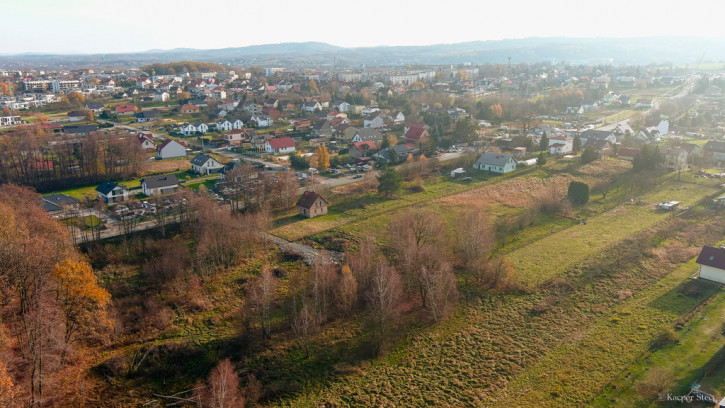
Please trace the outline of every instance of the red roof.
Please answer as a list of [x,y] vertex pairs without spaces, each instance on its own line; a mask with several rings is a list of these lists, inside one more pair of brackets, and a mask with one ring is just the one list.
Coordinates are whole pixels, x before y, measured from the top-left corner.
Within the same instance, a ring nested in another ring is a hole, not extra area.
[[118,113],[122,113],[134,111],[136,110],[136,107],[133,105],[119,105],[117,106],[116,107],[116,112]]
[[[171,139],[168,139],[156,148],[159,150],[160,150],[167,146],[170,143],[175,141]],[[183,146],[185,146],[185,143],[183,142],[175,142]]]
[[363,151],[372,149],[376,149],[377,147],[374,141],[364,141],[362,142],[355,142],[354,145],[359,151]]
[[280,137],[282,138],[277,138],[271,139],[267,141],[273,149],[279,149],[293,147],[295,146],[295,142],[289,137]]
[[409,140],[418,141],[423,135],[426,131],[426,129],[420,126],[411,126],[408,130],[405,135],[405,139]]
[[198,110],[200,109],[196,106],[192,104],[183,104],[180,109],[183,110]]

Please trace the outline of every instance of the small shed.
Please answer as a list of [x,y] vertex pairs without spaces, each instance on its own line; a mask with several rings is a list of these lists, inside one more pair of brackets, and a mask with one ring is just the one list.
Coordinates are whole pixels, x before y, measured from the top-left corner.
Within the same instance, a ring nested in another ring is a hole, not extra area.
[[699,265],[698,278],[712,281],[720,283],[725,283],[725,248],[720,247],[704,246],[696,261]]

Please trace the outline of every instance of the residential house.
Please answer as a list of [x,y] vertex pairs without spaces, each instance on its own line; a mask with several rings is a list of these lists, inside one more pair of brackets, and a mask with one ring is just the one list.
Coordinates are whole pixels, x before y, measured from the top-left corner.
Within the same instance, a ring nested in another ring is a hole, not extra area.
[[703,147],[703,158],[706,163],[717,166],[718,168],[722,167],[725,163],[725,142],[717,141],[708,141]]
[[688,154],[686,150],[678,147],[664,147],[660,152],[662,156],[663,160],[663,166],[669,171],[679,171],[687,169],[687,160]]
[[402,144],[385,148],[372,155],[372,158],[383,162],[387,164],[394,164],[404,160],[408,157],[408,155],[414,152],[411,145]]
[[340,112],[341,112],[345,113],[350,111],[351,104],[348,103],[343,101],[338,103],[333,106],[335,108]]
[[611,157],[613,154],[613,149],[614,143],[608,139],[604,138],[589,138],[582,146],[582,150],[590,147],[594,148],[599,154],[601,158]]
[[333,133],[332,127],[329,121],[325,120],[320,120],[314,125],[312,129],[312,133],[316,136],[323,137],[332,137]]
[[12,115],[8,116],[0,116],[0,126],[4,126],[19,125],[21,122],[21,117],[18,115]]
[[359,142],[372,141],[377,143],[383,141],[383,137],[378,129],[370,128],[365,129],[358,129],[355,133],[350,142]]
[[549,148],[550,154],[554,155],[567,154],[573,152],[573,138],[565,136],[557,136],[549,139]]
[[218,105],[218,108],[221,109],[225,110],[229,112],[233,111],[238,105],[239,102],[235,100],[233,100],[229,101],[223,102]]
[[180,143],[170,139],[168,139],[157,147],[158,157],[161,159],[165,159],[182,157],[186,157],[186,150],[185,146]]
[[72,111],[67,114],[69,123],[70,122],[78,122],[82,121],[86,119],[86,112],[78,110],[75,111]]
[[67,135],[82,136],[86,136],[93,132],[98,131],[98,125],[77,125],[75,126],[67,126],[63,127],[63,133]]
[[117,105],[115,108],[116,115],[119,116],[133,116],[136,112],[137,108],[133,105]]
[[477,158],[472,167],[475,169],[499,173],[506,173],[516,170],[516,161],[512,154],[508,154],[493,152],[485,152]]
[[231,118],[230,120],[232,124],[232,129],[240,130],[244,128],[244,124],[242,120],[241,119],[237,119]]
[[101,102],[99,102],[90,101],[85,103],[84,107],[87,109],[91,110],[96,114],[101,114],[104,109],[104,104]]
[[142,193],[148,196],[160,195],[173,193],[179,189],[179,182],[175,174],[170,175],[165,175],[151,176],[141,179],[141,185]]
[[405,115],[400,111],[392,111],[387,116],[390,121],[395,125],[401,124],[405,122]]
[[223,119],[218,121],[217,121],[215,125],[216,126],[216,130],[221,131],[229,131],[233,129],[233,124],[229,120]]
[[148,151],[151,150],[155,150],[155,145],[150,134],[140,133],[137,134],[137,139],[141,148]]
[[701,251],[696,261],[699,266],[698,274],[698,278],[725,284],[725,248],[720,247],[704,246]]
[[194,134],[198,132],[203,134],[208,131],[208,125],[200,121],[192,123],[185,123],[180,127],[179,132],[185,135],[190,135]]
[[185,104],[180,107],[180,112],[183,113],[190,114],[199,113],[200,109],[200,108],[192,104]]
[[318,111],[322,109],[322,105],[317,101],[313,100],[313,101],[304,102],[302,106],[302,111],[309,112],[313,112]]
[[59,218],[69,218],[77,215],[79,207],[80,201],[73,197],[63,194],[49,194],[51,195],[42,196],[38,199],[38,203],[49,215]]
[[527,151],[526,147],[517,147],[512,150],[512,153],[515,159],[523,159],[526,155]]
[[144,123],[153,121],[157,120],[161,120],[161,112],[158,110],[150,110],[148,111],[143,111],[135,114],[136,122],[140,123]]
[[207,175],[219,172],[224,166],[211,156],[202,153],[198,153],[191,161],[192,170],[198,174]]
[[363,157],[368,157],[377,151],[377,144],[373,141],[364,141],[362,142],[355,142],[350,146],[349,151],[349,157],[357,159]]
[[384,120],[382,115],[378,112],[374,112],[364,118],[364,128],[373,128],[378,129],[384,127]]
[[243,140],[244,140],[244,132],[235,129],[229,132],[224,133],[224,140],[231,146],[237,146],[241,145]]
[[306,191],[300,198],[297,203],[300,215],[304,217],[311,218],[318,216],[326,215],[328,210],[327,208],[329,204],[323,197],[315,192],[310,191]]
[[262,128],[271,126],[273,121],[270,117],[266,116],[257,115],[253,115],[250,119],[250,122],[255,122],[257,127]]
[[279,100],[275,98],[267,98],[264,104],[266,106],[264,107],[273,108],[277,108],[279,104]]
[[609,141],[609,142],[613,144],[617,142],[617,138],[612,131],[604,130],[600,130],[588,129],[581,133],[580,138],[582,145],[586,144],[590,139],[605,139]]
[[113,182],[106,180],[99,185],[96,189],[97,193],[97,197],[102,200],[106,204],[110,204],[128,200],[128,188],[124,185]]
[[295,151],[295,142],[289,137],[281,137],[268,140],[265,143],[265,151],[270,154],[281,154],[293,152]]
[[167,92],[158,92],[154,94],[154,101],[166,102],[170,100],[170,94]]
[[430,135],[425,125],[413,124],[408,124],[405,128],[404,139],[406,143],[410,143],[417,144],[424,143],[430,139]]
[[319,138],[314,138],[309,140],[309,146],[311,147],[315,147],[324,146],[328,144],[329,144],[330,140],[328,137],[321,137]]

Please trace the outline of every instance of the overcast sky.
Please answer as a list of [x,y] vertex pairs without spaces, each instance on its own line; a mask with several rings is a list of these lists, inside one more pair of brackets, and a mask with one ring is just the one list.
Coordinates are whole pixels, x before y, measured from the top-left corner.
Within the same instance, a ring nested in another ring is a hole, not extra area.
[[362,2],[331,0],[281,0],[263,1],[241,0],[128,0],[120,1],[98,0],[0,0],[0,54],[33,52],[56,53],[106,53],[178,48],[220,48],[286,42],[319,41],[346,47],[385,45],[419,45],[513,38],[563,36],[572,37],[621,37],[665,35],[724,37],[725,31],[721,27],[725,2],[717,0],[658,1],[642,0],[573,1],[567,0],[475,0],[471,1],[449,0],[370,0]]

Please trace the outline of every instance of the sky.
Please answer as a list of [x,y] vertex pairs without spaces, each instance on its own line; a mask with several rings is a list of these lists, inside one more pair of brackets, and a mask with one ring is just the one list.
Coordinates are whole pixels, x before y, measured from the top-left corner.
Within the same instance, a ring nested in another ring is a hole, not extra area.
[[0,0],[0,54],[39,53],[108,53],[180,48],[211,49],[288,42],[318,41],[346,47],[389,45],[421,45],[532,37],[602,37],[683,36],[725,37],[725,30],[721,29],[721,17],[725,11],[725,2],[717,0],[607,0],[603,1],[537,0],[462,1],[458,0],[369,0],[364,2],[332,0],[281,0],[263,1],[241,0],[128,0],[120,1],[98,0]]

